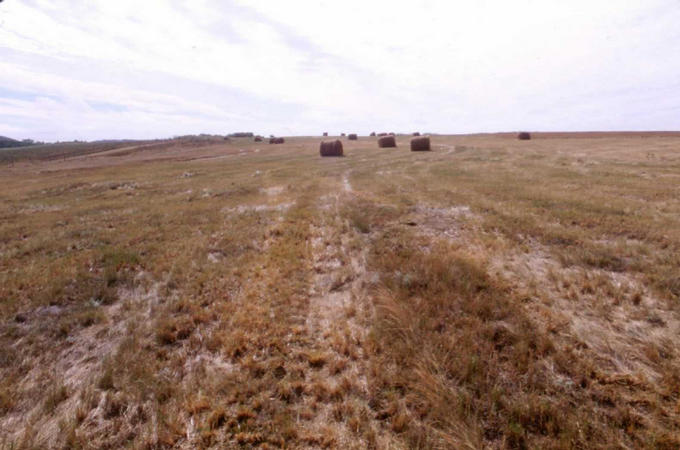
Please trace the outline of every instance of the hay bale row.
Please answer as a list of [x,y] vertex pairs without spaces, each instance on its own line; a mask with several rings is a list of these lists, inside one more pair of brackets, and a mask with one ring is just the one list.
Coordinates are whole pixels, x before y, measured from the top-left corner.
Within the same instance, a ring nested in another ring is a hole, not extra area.
[[430,142],[430,137],[416,137],[411,139],[410,143],[411,151],[431,151]]
[[[321,157],[335,157],[344,156],[343,146],[341,140],[336,140],[334,141],[321,141],[319,149]],[[414,135],[410,142],[410,147],[411,151],[431,151],[431,146],[430,137],[426,136],[420,136],[420,133],[413,133]],[[379,148],[396,148],[397,146],[396,139],[394,134],[380,133],[377,142]],[[357,134],[348,134],[348,140],[357,140]],[[375,133],[370,134],[375,135]]]
[[381,148],[385,148],[396,147],[396,140],[394,136],[383,136],[378,139],[378,146]]
[[280,137],[279,138],[275,137],[271,137],[269,140],[269,144],[282,144],[285,142],[284,138]]
[[519,132],[518,135],[518,139],[521,140],[530,140],[531,138],[531,136],[529,132]]
[[343,156],[343,146],[341,140],[336,140],[334,141],[322,141],[320,145],[320,155],[323,157],[338,157]]

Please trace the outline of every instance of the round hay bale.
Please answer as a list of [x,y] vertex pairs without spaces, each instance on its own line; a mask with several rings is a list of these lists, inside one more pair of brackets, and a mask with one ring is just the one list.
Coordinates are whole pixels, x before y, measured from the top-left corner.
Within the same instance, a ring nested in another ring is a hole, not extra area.
[[383,148],[396,147],[396,140],[394,136],[383,136],[378,139],[378,147]]
[[328,132],[323,132],[323,136],[325,137],[328,136]]
[[416,137],[422,135],[418,132],[414,132],[414,133],[411,134]]
[[371,137],[375,137],[376,136],[376,132],[371,132],[370,135]]
[[411,139],[410,143],[411,151],[431,151],[430,144],[430,137],[416,137]]
[[348,135],[348,140],[358,140],[358,135],[353,133]]
[[285,142],[284,138],[280,137],[279,138],[275,137],[271,137],[269,141],[270,144],[282,144]]
[[518,137],[519,140],[530,140],[531,138],[531,134],[528,132],[519,132],[517,137]]
[[341,133],[341,136],[344,137],[347,135],[345,133]]
[[338,157],[343,156],[343,146],[341,140],[336,140],[334,141],[322,141],[320,144],[320,155],[323,157]]
[[255,136],[254,139],[255,142],[261,142],[263,141],[263,137],[258,135],[259,136]]

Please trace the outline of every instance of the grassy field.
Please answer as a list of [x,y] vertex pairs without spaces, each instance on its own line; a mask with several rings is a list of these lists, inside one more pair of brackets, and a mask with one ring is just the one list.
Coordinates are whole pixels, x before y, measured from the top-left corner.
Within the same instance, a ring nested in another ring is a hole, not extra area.
[[239,139],[211,145],[135,147],[51,161],[21,162],[0,169],[0,448],[422,448],[619,448],[678,449],[680,443],[680,136],[645,135],[545,136],[529,141],[492,136],[434,136],[432,152],[410,153],[407,137],[398,137],[397,149],[378,149],[373,137],[345,142],[345,158],[319,158],[317,138],[287,138],[284,146]]
[[51,144],[43,144],[12,148],[4,148],[0,149],[0,166],[7,165],[11,166],[17,162],[24,161],[41,161],[63,159],[76,156],[82,156],[121,148],[133,145],[140,145],[136,142],[132,141],[128,142],[123,141],[119,142],[104,142],[98,143],[74,142]]

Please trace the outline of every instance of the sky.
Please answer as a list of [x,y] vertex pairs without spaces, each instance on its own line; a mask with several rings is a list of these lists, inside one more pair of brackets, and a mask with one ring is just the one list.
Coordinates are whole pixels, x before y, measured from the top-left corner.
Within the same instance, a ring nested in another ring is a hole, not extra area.
[[364,0],[190,0],[0,0],[0,135],[46,141],[162,138],[187,134],[249,131],[266,135],[320,135],[323,131],[367,134],[372,131],[462,133],[507,131],[680,130],[680,0],[414,0],[410,1]]

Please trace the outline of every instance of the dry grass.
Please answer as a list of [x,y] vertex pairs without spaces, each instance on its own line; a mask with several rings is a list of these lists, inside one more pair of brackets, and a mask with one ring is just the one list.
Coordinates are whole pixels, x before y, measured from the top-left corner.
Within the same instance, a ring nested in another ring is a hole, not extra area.
[[378,149],[371,140],[347,142],[343,159],[318,159],[318,139],[292,138],[276,147],[237,138],[207,146],[176,144],[9,166],[1,170],[0,219],[0,448],[217,448],[247,446],[307,448],[676,448],[680,445],[680,355],[675,346],[680,328],[680,229],[679,225],[677,136],[570,136],[538,134],[521,143],[514,135],[432,137],[432,152],[414,154],[407,150],[407,137],[397,137],[398,149]]

